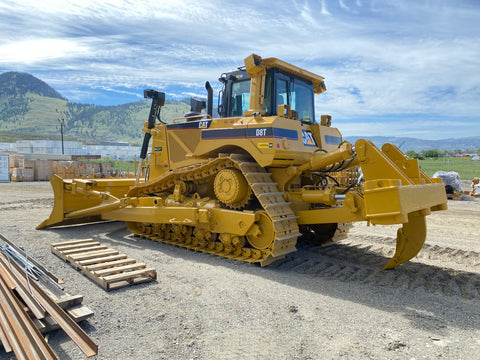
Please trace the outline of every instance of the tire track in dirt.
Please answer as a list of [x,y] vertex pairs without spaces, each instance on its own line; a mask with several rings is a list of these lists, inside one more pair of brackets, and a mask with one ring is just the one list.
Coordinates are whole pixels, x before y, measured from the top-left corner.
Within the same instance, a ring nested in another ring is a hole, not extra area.
[[[424,244],[421,251],[417,254],[416,258],[443,261],[452,261],[459,264],[469,265],[475,267],[480,267],[480,254],[479,252],[435,245]],[[369,245],[362,243],[360,246],[359,243],[349,239],[339,241],[338,244],[357,247],[363,247],[367,250],[367,246],[373,251],[384,256],[389,257],[393,255],[396,243],[396,239],[392,237],[368,236],[368,238],[361,237],[362,242],[366,240],[369,241]]]
[[[296,253],[291,254],[285,259],[269,266],[277,271],[288,272],[292,271],[303,275],[345,282],[366,283],[378,286],[385,286],[413,291],[422,290],[426,292],[443,296],[458,296],[465,299],[480,299],[480,273],[456,270],[446,267],[431,265],[418,262],[408,262],[399,267],[385,271],[380,270],[387,262],[392,253],[391,249],[383,248],[385,255],[378,251],[382,246],[364,245],[360,246],[341,244],[334,244],[322,247],[309,244],[300,243]],[[456,249],[444,248],[432,246],[428,256],[436,256],[440,257],[452,255],[456,260],[470,262],[474,256],[478,264],[478,253],[470,252],[463,252]],[[470,255],[465,258],[464,253]]]

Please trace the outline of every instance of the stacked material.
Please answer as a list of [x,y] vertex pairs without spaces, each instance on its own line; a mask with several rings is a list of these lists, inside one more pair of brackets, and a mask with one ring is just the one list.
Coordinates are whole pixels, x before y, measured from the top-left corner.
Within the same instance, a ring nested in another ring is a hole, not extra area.
[[458,173],[453,171],[445,172],[447,171],[436,171],[432,177],[441,179],[445,185],[446,194],[448,199],[461,200],[460,178]]
[[54,162],[51,160],[35,160],[34,175],[34,180],[37,181],[48,181],[53,174],[55,173]]
[[34,174],[35,164],[35,160],[26,159],[24,160],[23,175],[23,181],[34,181]]
[[0,154],[0,183],[3,182],[9,182],[10,180],[10,173],[9,168],[10,170],[9,163],[9,155],[7,154]]
[[39,326],[53,322],[63,329],[88,357],[98,354],[98,346],[76,323],[76,319],[72,317],[59,305],[60,299],[55,299],[44,285],[47,284],[59,291],[58,279],[41,265],[37,260],[22,249],[17,247],[4,237],[0,235],[1,239],[5,241],[8,245],[0,245],[0,339],[6,352],[13,351],[18,359],[54,359],[58,358],[41,334],[41,330],[45,331],[46,327]]
[[23,181],[24,156],[23,155],[19,155],[11,154],[9,156],[10,178],[11,181],[16,182]]
[[0,181],[10,181],[16,182],[27,181],[49,181],[51,176],[55,174],[63,178],[69,179],[76,178],[85,178],[106,177],[112,174],[110,163],[98,163],[62,160],[40,159],[25,159],[23,155],[13,154],[7,155],[2,153],[2,165],[5,161],[9,162],[4,172],[8,173],[4,180],[0,179]]

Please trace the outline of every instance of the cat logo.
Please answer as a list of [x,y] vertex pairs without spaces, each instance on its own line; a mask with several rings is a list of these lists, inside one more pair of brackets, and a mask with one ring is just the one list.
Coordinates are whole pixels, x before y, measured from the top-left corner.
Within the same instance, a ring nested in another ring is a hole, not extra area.
[[209,121],[200,121],[198,126],[200,130],[201,129],[205,129],[209,127]]
[[303,142],[305,146],[312,146],[316,147],[317,145],[313,136],[312,132],[308,130],[303,130],[302,128],[302,132]]

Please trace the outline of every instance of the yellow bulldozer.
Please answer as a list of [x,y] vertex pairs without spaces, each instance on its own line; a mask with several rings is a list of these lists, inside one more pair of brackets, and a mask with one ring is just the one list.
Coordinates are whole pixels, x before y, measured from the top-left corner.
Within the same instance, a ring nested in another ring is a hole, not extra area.
[[132,234],[173,245],[252,263],[267,265],[296,250],[297,239],[321,243],[345,236],[351,222],[364,221],[374,225],[400,224],[395,254],[383,269],[392,268],[413,258],[423,246],[426,236],[426,217],[431,211],[446,210],[447,202],[444,185],[427,176],[420,168],[416,159],[410,159],[393,144],[384,144],[381,150],[368,140],[361,139],[352,144],[343,140],[340,131],[332,125],[330,115],[322,115],[318,122],[315,117],[314,95],[326,92],[324,78],[276,58],[263,58],[253,53],[244,60],[245,65],[220,77],[223,87],[218,96],[218,118],[213,118],[213,89],[206,83],[207,101],[192,101],[192,112],[170,123],[162,122],[160,112],[165,100],[165,93],[149,89],[144,92],[146,98],[152,99],[150,114],[143,128],[145,135],[140,157],[142,162],[135,179],[62,179],[54,175],[51,179],[55,197],[53,210],[49,218],[39,225],[38,229],[104,220],[125,221]]

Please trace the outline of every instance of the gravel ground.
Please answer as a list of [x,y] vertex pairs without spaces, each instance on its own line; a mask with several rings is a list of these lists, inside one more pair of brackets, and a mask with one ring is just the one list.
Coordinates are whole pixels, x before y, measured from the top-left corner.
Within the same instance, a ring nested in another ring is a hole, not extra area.
[[[428,236],[423,250],[414,260],[390,271],[380,271],[394,252],[396,227],[355,225],[348,238],[330,246],[321,247],[300,243],[297,251],[283,260],[265,268],[132,237],[122,222],[110,222],[38,231],[34,228],[50,214],[53,198],[49,183],[0,183],[0,233],[33,253],[52,271],[64,280],[67,293],[84,295],[83,303],[95,312],[94,316],[80,325],[100,345],[97,359],[477,359],[480,352],[480,200],[466,197],[464,201],[449,201],[449,211],[434,213],[428,217]],[[157,281],[106,292],[50,252],[50,243],[92,238],[156,269],[158,277]],[[49,343],[61,359],[86,359],[84,355],[60,329],[49,334]],[[0,359],[14,359],[0,348]],[[468,183],[463,183],[464,190],[468,190]]]

